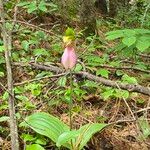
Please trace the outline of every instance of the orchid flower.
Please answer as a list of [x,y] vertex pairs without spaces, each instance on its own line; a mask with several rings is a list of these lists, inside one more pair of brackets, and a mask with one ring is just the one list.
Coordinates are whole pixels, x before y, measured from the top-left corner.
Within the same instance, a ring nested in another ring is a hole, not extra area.
[[[62,64],[66,70],[68,69],[72,69],[76,64],[77,61],[77,57],[74,46],[73,42],[74,44],[74,39],[73,35],[69,36],[71,35],[67,35],[68,36],[64,36],[63,39],[65,45],[65,49],[61,59],[61,62]],[[68,34],[68,28],[66,31],[67,33]],[[74,31],[69,31],[69,33],[72,32]],[[69,30],[71,30],[70,28]],[[71,33],[73,34],[75,33]]]
[[65,49],[61,59],[61,62],[66,70],[69,69],[73,68],[76,64],[77,60],[77,58],[74,47],[69,46],[68,45]]

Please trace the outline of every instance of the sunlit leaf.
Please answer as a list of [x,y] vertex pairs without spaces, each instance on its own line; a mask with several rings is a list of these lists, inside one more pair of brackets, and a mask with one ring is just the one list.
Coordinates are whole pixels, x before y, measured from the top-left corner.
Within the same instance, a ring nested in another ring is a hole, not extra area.
[[130,36],[128,37],[124,37],[122,40],[123,43],[129,47],[129,46],[133,45],[136,41],[136,37],[134,36]]
[[9,117],[7,116],[3,116],[1,117],[0,118],[0,122],[4,122],[9,120]]
[[26,121],[23,122],[19,125],[22,126],[28,126],[38,133],[45,136],[50,138],[52,141],[56,142],[58,138],[63,132],[68,131],[69,131],[69,127],[66,125],[61,121],[55,117],[46,113],[42,112],[38,113],[36,113],[30,116],[25,119]]
[[33,144],[31,145],[27,145],[26,150],[45,150],[41,145],[37,144]]

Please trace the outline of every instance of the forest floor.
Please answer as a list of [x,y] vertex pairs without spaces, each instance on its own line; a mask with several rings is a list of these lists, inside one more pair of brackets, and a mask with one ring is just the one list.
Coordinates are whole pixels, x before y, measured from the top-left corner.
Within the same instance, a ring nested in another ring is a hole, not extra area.
[[[53,75],[58,74],[50,69],[48,71],[43,67],[48,65],[49,69],[50,65],[61,68],[60,59],[63,52],[62,35],[67,26],[63,24],[63,19],[51,17],[42,16],[44,17],[33,20],[28,24],[27,23],[28,18],[21,19],[21,29],[13,39],[13,61],[12,65],[16,99],[16,108],[18,120],[18,123],[22,122],[25,117],[35,112],[47,112],[61,119],[64,123],[69,124],[69,119],[68,106],[65,101],[65,95],[64,91],[69,88],[69,77],[63,78],[62,76],[50,78],[41,78],[47,75]],[[108,123],[110,125],[100,133],[95,134],[90,141],[85,149],[90,150],[146,150],[150,149],[150,128],[149,124],[150,120],[150,97],[141,93],[129,92],[124,94],[128,96],[122,96],[122,89],[110,87],[97,82],[91,81],[83,77],[74,75],[73,77],[74,85],[74,92],[73,99],[74,103],[72,115],[73,121],[73,128],[78,128],[83,125],[90,122]],[[77,40],[76,52],[81,63],[77,64],[76,70],[81,71],[85,71],[92,74],[96,77],[96,71],[102,68],[106,70],[102,77],[107,80],[115,81],[117,80],[121,80],[123,75],[127,75],[136,79],[141,86],[148,87],[150,84],[150,74],[146,72],[138,70],[134,70],[133,68],[142,64],[147,65],[149,69],[150,57],[147,55],[137,55],[138,63],[136,59],[125,57],[121,57],[117,53],[109,50],[115,45],[115,42],[105,40],[105,33],[111,29],[104,24],[97,29],[97,35],[90,35],[86,37],[80,35]],[[7,122],[2,122],[0,125],[0,147],[3,150],[9,150],[10,148],[9,126]],[[4,89],[0,87],[0,92],[2,95],[0,98],[0,116],[8,116],[7,96]],[[24,144],[22,133],[29,133],[35,136],[37,135],[31,130],[19,129],[20,142],[23,150]],[[48,150],[52,149],[56,149],[54,143],[47,142],[44,147]],[[6,75],[0,81],[4,85],[6,85]],[[74,22],[73,25],[79,34],[80,29]],[[42,68],[32,66],[33,63],[42,65]],[[118,63],[117,67],[112,65],[112,64]],[[89,59],[93,57],[96,61]],[[131,69],[127,68],[131,65]]]

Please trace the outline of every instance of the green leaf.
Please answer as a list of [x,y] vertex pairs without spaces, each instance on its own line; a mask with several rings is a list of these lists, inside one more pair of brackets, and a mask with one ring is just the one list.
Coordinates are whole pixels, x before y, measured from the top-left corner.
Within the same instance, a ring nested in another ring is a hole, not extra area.
[[101,70],[97,70],[96,73],[97,76],[100,75],[103,77],[108,78],[108,76],[110,72],[108,70],[104,69],[99,69]]
[[21,94],[25,92],[25,91],[24,87],[19,86],[14,88],[15,92],[15,94]]
[[129,98],[129,92],[125,90],[115,89],[116,94],[115,92],[114,95],[114,96],[118,98],[122,98],[126,99]]
[[33,52],[33,53],[35,56],[39,56],[43,55],[44,56],[48,56],[49,55],[48,51],[43,48],[39,49],[35,49]]
[[5,63],[5,59],[4,56],[0,56],[0,64],[4,64]]
[[139,124],[145,138],[147,138],[150,134],[150,126],[149,122],[145,119],[143,118],[145,117],[141,117],[139,120]]
[[9,119],[9,117],[7,116],[3,116],[1,117],[0,118],[0,122],[8,121]]
[[38,7],[41,11],[46,12],[47,12],[46,4],[44,0],[43,0],[39,3]]
[[8,91],[7,93],[6,90],[2,97],[3,100],[7,100],[9,97]]
[[106,35],[107,36],[106,39],[111,40],[112,40],[123,37],[128,37],[130,35],[131,36],[135,36],[136,34],[136,32],[132,29],[127,29],[123,30],[118,30],[107,32]]
[[106,37],[107,35],[106,39],[109,40],[113,40],[118,38],[123,37],[123,34],[122,30],[114,30],[116,31],[111,31],[106,33]]
[[134,31],[138,34],[150,34],[150,30],[146,29],[134,29]]
[[124,37],[122,40],[123,43],[129,47],[129,46],[133,45],[136,41],[136,37],[135,36],[132,36],[128,37]]
[[108,98],[114,95],[114,89],[108,88],[106,88],[106,91],[101,94],[104,99],[104,100],[108,100]]
[[122,76],[123,83],[124,82],[131,84],[137,84],[137,82],[136,78],[128,76],[129,75],[125,74]]
[[90,123],[83,126],[79,129],[79,133],[80,133],[78,137],[76,139],[76,147],[79,147],[79,150],[83,149],[84,145],[85,147],[87,143],[94,134],[100,131],[106,127],[108,125],[106,124],[102,124],[96,123],[90,124]]
[[42,145],[46,145],[46,139],[44,138],[37,138],[35,141],[35,143]]
[[17,6],[25,6],[31,3],[29,2],[19,2],[21,3],[17,4]]
[[74,71],[77,72],[81,71],[82,69],[82,65],[80,64],[76,64]]
[[136,48],[142,52],[143,52],[150,47],[150,35],[149,37],[145,36],[141,36],[138,40],[136,46]]
[[37,10],[36,1],[35,1],[31,3],[29,3],[31,4],[27,6],[27,10],[28,8],[27,12],[30,13],[35,12],[33,11]]
[[58,85],[62,87],[65,87],[67,82],[67,80],[66,76],[61,77],[58,81]]
[[79,132],[75,130],[76,131],[69,131],[62,133],[59,137],[57,141],[56,146],[59,147],[63,145],[65,146],[65,145],[70,148],[71,146],[71,140],[76,138],[79,134]]
[[29,48],[29,42],[25,40],[24,41],[23,40],[21,44],[23,48],[23,49],[27,51]]
[[3,52],[5,49],[3,45],[1,46],[0,47],[0,52]]
[[29,101],[28,97],[21,95],[17,95],[15,96],[18,100],[25,101]]
[[37,144],[33,144],[31,145],[27,145],[26,150],[45,150],[41,145]]
[[33,141],[37,138],[35,137],[34,137],[31,135],[23,133],[21,136],[25,142],[29,141]]
[[36,132],[40,134],[50,138],[52,141],[57,142],[58,137],[64,132],[67,131],[69,131],[69,127],[66,125],[61,121],[57,118],[53,116],[43,112],[39,112],[27,117],[24,122],[21,123],[20,126],[28,126],[34,130]]
[[4,77],[4,72],[1,72],[0,70],[0,77]]
[[121,76],[125,73],[121,70],[117,70],[116,73],[117,76]]

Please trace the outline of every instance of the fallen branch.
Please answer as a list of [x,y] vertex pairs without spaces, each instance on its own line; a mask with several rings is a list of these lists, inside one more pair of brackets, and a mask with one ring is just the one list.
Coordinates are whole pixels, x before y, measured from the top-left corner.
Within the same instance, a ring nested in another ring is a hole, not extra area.
[[107,65],[100,65],[100,67],[105,68],[116,70],[118,69],[125,70],[133,70],[146,73],[150,73],[150,71],[148,70],[146,70],[134,67],[130,66],[116,67],[111,66]]
[[[99,82],[105,85],[106,86],[110,86],[116,88],[120,87],[120,89],[128,90],[130,92],[136,92],[141,93],[147,95],[149,95],[150,97],[150,88],[142,86],[138,84],[134,85],[135,84],[125,84],[115,81],[113,81],[106,79],[105,78],[96,76],[87,72],[82,71],[80,72],[75,72],[72,74],[77,75],[78,75],[93,81]],[[27,65],[31,67],[32,68],[36,69],[41,70],[51,71],[58,74],[59,73],[63,73],[64,71],[65,70],[58,67],[51,65],[45,65],[34,63],[30,63],[25,65],[24,66],[28,66]],[[15,63],[13,64],[16,65],[23,66],[23,65],[24,64]]]

